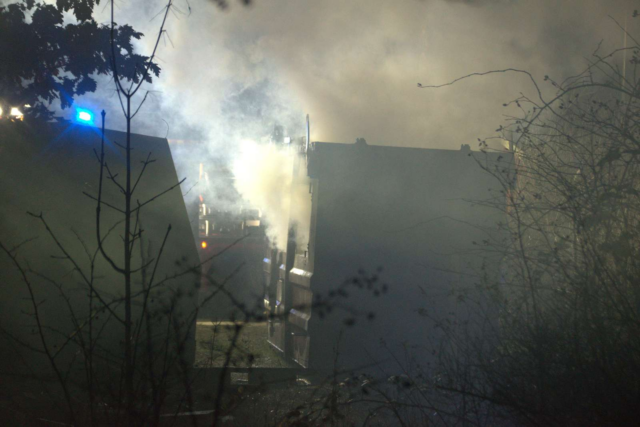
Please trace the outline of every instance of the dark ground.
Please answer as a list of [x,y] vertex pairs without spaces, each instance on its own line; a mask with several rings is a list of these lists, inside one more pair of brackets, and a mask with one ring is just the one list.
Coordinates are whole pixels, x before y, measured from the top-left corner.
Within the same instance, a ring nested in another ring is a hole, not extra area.
[[[235,347],[227,366],[232,367],[278,368],[296,368],[293,364],[287,363],[267,341],[267,322],[258,323],[247,323],[237,324],[240,328],[236,341]],[[199,368],[216,368],[224,366],[228,350],[230,348],[235,331],[236,324],[229,322],[217,322],[201,320],[197,322],[196,335],[196,353],[194,367]]]
[[[359,402],[363,396],[350,395],[345,386],[338,381],[318,381],[312,385],[298,378],[298,373],[305,373],[282,359],[266,340],[266,323],[243,324],[231,355],[227,370],[222,369],[235,327],[231,322],[199,321],[196,333],[196,357],[192,412],[188,412],[186,406],[168,406],[161,420],[160,426],[212,426],[214,420],[215,398],[221,380],[225,381],[223,397],[219,405],[218,426],[279,426],[359,426],[363,424],[371,407]],[[64,407],[63,397],[54,393],[46,393],[41,380],[13,378],[10,384],[4,380],[0,392],[0,425],[15,426],[69,426],[59,408]],[[390,425],[390,420],[378,416],[369,418],[366,426],[377,426]],[[185,387],[177,387],[175,396],[168,396],[167,400],[179,401]],[[253,354],[253,361],[249,362],[248,354]],[[48,383],[55,389],[55,380]],[[252,379],[247,382],[247,371]]]

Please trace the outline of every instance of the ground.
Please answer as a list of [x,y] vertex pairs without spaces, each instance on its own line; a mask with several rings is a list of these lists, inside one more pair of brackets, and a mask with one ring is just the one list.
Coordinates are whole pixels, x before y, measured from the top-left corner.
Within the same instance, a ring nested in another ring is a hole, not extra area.
[[196,345],[195,368],[218,368],[224,366],[228,351],[231,347],[232,338],[235,334],[236,325],[240,328],[237,337],[235,346],[230,355],[228,366],[242,368],[295,368],[294,364],[287,363],[267,341],[267,326],[266,322],[250,323],[215,322],[202,320],[197,322],[196,335]]
[[[298,379],[298,374],[305,371],[283,360],[278,353],[266,340],[267,323],[253,323],[241,324],[235,347],[230,356],[228,370],[222,369],[236,326],[230,322],[198,321],[196,333],[196,345],[195,376],[197,380],[191,390],[193,406],[190,412],[184,404],[179,406],[168,404],[161,419],[160,426],[210,426],[213,422],[216,397],[220,380],[225,382],[219,408],[219,427],[275,426],[280,427],[333,425],[338,426],[349,426],[362,425],[371,408],[355,402],[362,398],[352,394],[354,390],[345,388],[340,379],[323,381],[311,385]],[[15,378],[15,384],[4,388],[0,394],[0,418],[3,425],[30,426],[70,426],[60,408],[65,408],[61,396],[53,396],[44,392],[41,384],[35,379],[28,380]],[[184,388],[180,386],[166,397],[168,402],[184,401]],[[389,420],[378,416],[368,419],[366,426],[390,425]],[[250,371],[251,379],[247,385],[241,376]],[[240,381],[233,381],[233,375],[240,375]]]

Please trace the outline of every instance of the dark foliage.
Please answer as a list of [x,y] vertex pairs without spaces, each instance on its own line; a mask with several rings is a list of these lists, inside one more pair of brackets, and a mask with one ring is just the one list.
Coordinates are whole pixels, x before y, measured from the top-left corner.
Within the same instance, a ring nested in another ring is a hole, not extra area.
[[[71,107],[74,97],[97,90],[96,75],[111,73],[110,26],[97,24],[92,16],[93,8],[100,0],[58,0],[56,6],[33,0],[25,0],[11,5],[0,7],[0,50],[2,57],[0,64],[0,103],[4,108],[29,104],[33,107],[23,113],[51,118],[51,113],[47,108],[52,102],[59,99],[63,108]],[[151,82],[152,74],[158,76],[161,70],[156,64],[152,64],[149,75],[142,75],[148,57],[135,54],[132,44],[132,39],[139,39],[144,35],[128,25],[115,26],[116,51],[120,53],[117,61],[118,75],[138,83],[142,79]],[[69,11],[75,16],[76,22],[65,25],[62,14]]]

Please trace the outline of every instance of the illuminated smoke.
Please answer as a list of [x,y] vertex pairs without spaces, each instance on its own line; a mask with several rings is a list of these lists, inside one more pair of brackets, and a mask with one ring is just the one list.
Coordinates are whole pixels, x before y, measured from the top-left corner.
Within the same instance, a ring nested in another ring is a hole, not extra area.
[[[268,225],[266,231],[271,243],[276,245],[281,250],[286,250],[289,222],[297,226],[296,242],[299,246],[306,247],[308,240],[309,221],[311,213],[309,188],[308,179],[293,179],[294,151],[287,146],[268,144],[262,144],[249,140],[244,140],[240,145],[240,154],[234,161],[232,170],[235,177],[236,188],[247,202],[261,209]],[[303,161],[300,166],[305,166]]]
[[[559,81],[582,68],[601,39],[603,53],[622,42],[622,32],[608,15],[621,22],[635,9],[633,0],[586,0],[573,2],[497,0],[409,0],[392,2],[385,0],[328,0],[320,1],[256,0],[248,9],[235,2],[225,13],[208,0],[193,0],[189,17],[186,3],[179,0],[175,3],[186,15],[171,16],[158,56],[163,75],[151,88],[157,90],[134,124],[138,132],[164,136],[169,122],[169,138],[188,139],[195,130],[210,139],[216,150],[226,150],[234,142],[227,136],[240,130],[228,128],[223,103],[243,90],[269,91],[274,104],[261,107],[260,114],[298,115],[301,124],[305,113],[309,113],[314,123],[312,139],[323,141],[350,142],[362,136],[371,144],[455,149],[464,143],[475,144],[476,138],[490,136],[507,114],[515,112],[501,105],[523,93],[534,96],[530,83],[521,76],[502,75],[477,79],[440,90],[419,90],[415,83],[438,84],[472,72],[512,67],[531,71],[540,81],[546,74]],[[149,52],[159,20],[152,17],[162,10],[163,0],[120,3],[116,11],[118,23],[129,23],[147,35],[138,44],[142,52]],[[112,121],[120,107],[107,78],[96,103],[111,103]]]

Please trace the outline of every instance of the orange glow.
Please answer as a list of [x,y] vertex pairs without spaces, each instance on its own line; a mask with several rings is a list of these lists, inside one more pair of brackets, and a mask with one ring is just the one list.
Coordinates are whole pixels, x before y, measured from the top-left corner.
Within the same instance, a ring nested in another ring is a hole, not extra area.
[[202,241],[201,243],[201,247],[204,249],[208,248],[207,247],[207,243],[206,241]]
[[202,203],[203,202],[203,198],[202,195],[199,195],[200,202]]
[[17,108],[14,107],[10,109],[10,113],[9,115],[12,119],[13,120],[21,120],[21,122],[24,118],[24,116],[22,112]]

